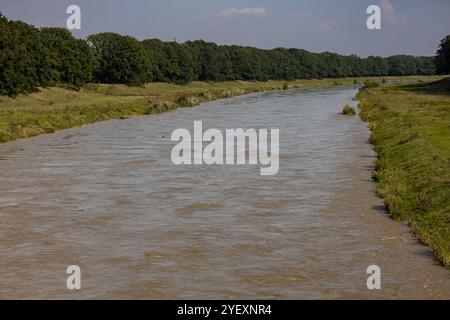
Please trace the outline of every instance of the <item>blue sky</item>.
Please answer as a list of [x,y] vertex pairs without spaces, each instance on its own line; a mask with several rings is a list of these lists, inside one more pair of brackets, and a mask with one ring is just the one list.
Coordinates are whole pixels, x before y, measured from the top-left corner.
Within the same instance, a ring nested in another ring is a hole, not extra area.
[[[180,43],[189,40],[202,39],[222,44],[250,45],[262,48],[289,47],[302,48],[314,52],[331,51],[343,54],[374,55],[386,56],[396,54],[434,55],[439,42],[445,35],[450,34],[450,0],[249,0],[103,0],[1,0],[0,11],[10,19],[17,19],[39,26],[64,26],[68,16],[65,11],[68,5],[75,4],[81,6],[82,16],[82,30],[73,32],[75,36],[82,37],[95,33],[109,31],[135,36],[140,39],[155,38],[166,40],[177,39]],[[371,4],[378,4],[382,9],[382,30],[371,31],[366,28],[366,9]]]

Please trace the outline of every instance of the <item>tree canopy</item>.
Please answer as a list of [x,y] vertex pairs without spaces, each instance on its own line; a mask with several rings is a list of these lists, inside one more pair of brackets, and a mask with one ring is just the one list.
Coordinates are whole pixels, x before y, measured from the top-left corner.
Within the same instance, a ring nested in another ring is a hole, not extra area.
[[173,82],[181,84],[185,84],[194,80],[194,70],[192,58],[185,46],[182,45],[175,42],[166,42],[156,39],[149,39],[142,42],[143,46],[145,49],[148,59],[154,63],[156,67],[153,67],[153,80],[161,82]]
[[441,74],[445,74],[450,73],[450,35],[448,35],[441,41],[439,49],[438,48],[436,59],[436,63],[437,73]]
[[19,21],[8,21],[0,12],[0,93],[12,96],[19,94],[33,91],[35,88],[48,86],[54,82],[56,76],[55,71],[51,66],[49,59],[49,49],[45,47],[42,40],[42,36],[38,29]]
[[91,50],[85,41],[81,40],[75,39],[68,30],[61,28],[44,28],[41,30],[42,42],[49,51],[49,60],[57,81],[71,85],[79,89],[83,84],[92,80],[93,58]]
[[96,82],[107,83],[124,83],[130,85],[139,85],[153,80],[151,72],[152,69],[150,60],[144,49],[143,45],[137,40],[129,36],[124,36],[114,33],[100,33],[88,37],[87,40],[93,52],[95,62],[94,67],[93,75]]

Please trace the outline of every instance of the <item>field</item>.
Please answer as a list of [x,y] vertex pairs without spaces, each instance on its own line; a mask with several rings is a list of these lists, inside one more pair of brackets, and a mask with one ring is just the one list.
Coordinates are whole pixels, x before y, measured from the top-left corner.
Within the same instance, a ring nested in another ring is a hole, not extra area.
[[358,93],[362,118],[368,121],[372,130],[371,141],[375,146],[379,159],[375,162],[376,171],[373,176],[378,185],[378,193],[384,199],[390,215],[396,219],[407,221],[420,240],[432,248],[438,261],[450,268],[450,78],[436,82],[365,90]]
[[110,119],[119,119],[139,115],[146,115],[173,110],[179,107],[190,107],[206,101],[240,95],[252,92],[312,87],[323,87],[360,84],[369,79],[391,85],[438,79],[437,77],[388,77],[384,78],[355,78],[312,80],[253,82],[236,81],[230,82],[194,82],[188,85],[176,85],[164,83],[153,83],[140,87],[130,87],[123,85],[88,84],[78,91],[62,87],[54,87],[42,89],[37,92],[27,95],[21,95],[14,99],[4,96],[0,96],[0,142],[5,142],[21,138],[25,138],[62,129],[73,127]]

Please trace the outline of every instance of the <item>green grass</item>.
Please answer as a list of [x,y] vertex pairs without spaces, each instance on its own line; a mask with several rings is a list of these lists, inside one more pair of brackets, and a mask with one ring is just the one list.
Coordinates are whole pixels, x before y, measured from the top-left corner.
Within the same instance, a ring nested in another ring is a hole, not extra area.
[[345,105],[342,110],[342,114],[350,116],[354,116],[356,113],[356,112],[354,108],[348,105]]
[[373,177],[378,184],[378,194],[384,198],[389,213],[393,218],[407,221],[423,243],[429,245],[435,253],[436,257],[443,265],[450,267],[450,79],[430,83],[424,82],[401,86],[375,88],[361,91],[357,96],[360,101],[361,117],[369,122],[372,132],[370,140],[374,145],[378,154]]
[[[284,81],[250,82],[241,81],[219,82],[195,82],[186,86],[163,83],[153,83],[140,87],[130,87],[123,85],[114,85],[90,84],[83,87],[79,92],[62,87],[47,88],[28,95],[21,95],[14,99],[4,96],[0,96],[0,142],[5,142],[21,138],[29,137],[58,130],[87,124],[110,119],[121,119],[138,115],[146,115],[174,110],[179,107],[190,107],[211,100],[260,91],[289,89],[313,87],[328,87],[338,85],[348,85],[361,84],[368,80],[381,82],[383,78],[347,78],[343,79],[335,79]],[[388,84],[413,83],[420,79],[429,79],[426,77],[392,77],[387,79]]]

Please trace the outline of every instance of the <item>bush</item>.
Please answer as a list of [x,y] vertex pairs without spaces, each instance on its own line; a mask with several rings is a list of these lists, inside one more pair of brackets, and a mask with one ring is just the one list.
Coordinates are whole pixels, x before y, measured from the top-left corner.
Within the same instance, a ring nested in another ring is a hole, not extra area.
[[356,112],[354,108],[348,105],[346,105],[343,107],[342,114],[350,116],[354,116],[356,113]]
[[364,81],[364,84],[361,90],[363,90],[379,87],[379,83],[375,81],[366,80],[368,81]]

